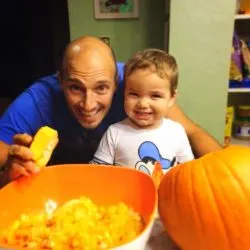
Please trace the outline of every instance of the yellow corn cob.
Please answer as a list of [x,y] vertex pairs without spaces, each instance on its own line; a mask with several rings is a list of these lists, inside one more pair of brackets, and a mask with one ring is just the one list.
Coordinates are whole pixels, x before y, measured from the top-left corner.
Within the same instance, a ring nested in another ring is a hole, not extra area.
[[33,154],[33,159],[39,167],[45,167],[48,162],[52,154],[52,153],[56,146],[58,142],[58,135],[57,131],[47,126],[43,126],[45,127],[41,127],[35,135],[32,143],[30,147],[30,149]]

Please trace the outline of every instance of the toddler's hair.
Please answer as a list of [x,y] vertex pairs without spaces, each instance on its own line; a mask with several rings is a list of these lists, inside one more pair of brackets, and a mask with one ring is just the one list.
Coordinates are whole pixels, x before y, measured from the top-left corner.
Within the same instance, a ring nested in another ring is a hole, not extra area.
[[126,78],[132,74],[135,71],[139,69],[150,69],[155,73],[161,78],[163,79],[167,79],[170,83],[170,91],[172,96],[176,93],[178,78],[178,69],[177,64],[175,58],[166,52],[162,50],[158,49],[150,48],[135,53],[129,61],[125,64],[124,71],[124,79],[126,84]]

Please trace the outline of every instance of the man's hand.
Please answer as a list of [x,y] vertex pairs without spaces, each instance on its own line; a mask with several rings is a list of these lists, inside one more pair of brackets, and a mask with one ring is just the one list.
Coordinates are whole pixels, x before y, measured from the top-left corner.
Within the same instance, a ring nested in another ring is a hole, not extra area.
[[21,177],[22,176],[28,176],[35,173],[39,172],[39,168],[37,167],[35,163],[32,159],[32,153],[29,148],[33,139],[30,135],[26,134],[18,134],[14,136],[14,141],[13,145],[10,145],[8,153],[7,168],[7,172],[9,181],[12,181],[17,179]]

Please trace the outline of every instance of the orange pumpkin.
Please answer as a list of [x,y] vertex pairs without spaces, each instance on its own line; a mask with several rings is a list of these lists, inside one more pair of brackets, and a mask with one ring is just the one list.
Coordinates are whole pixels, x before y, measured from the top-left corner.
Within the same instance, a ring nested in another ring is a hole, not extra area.
[[182,250],[250,250],[250,148],[239,146],[230,146],[220,151],[205,155],[204,157],[179,165],[173,168],[168,172],[164,176],[159,187],[159,214],[169,234],[172,238]]

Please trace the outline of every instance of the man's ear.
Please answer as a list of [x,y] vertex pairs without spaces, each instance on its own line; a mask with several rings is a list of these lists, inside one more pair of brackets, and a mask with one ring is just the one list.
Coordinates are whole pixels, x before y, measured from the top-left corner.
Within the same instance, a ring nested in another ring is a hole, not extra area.
[[63,91],[63,77],[60,71],[58,70],[56,73],[58,79],[60,84],[60,87]]
[[57,78],[58,78],[60,83],[62,82],[62,77],[60,71],[58,71],[56,72]]
[[177,88],[171,96],[170,99],[168,106],[168,107],[172,107],[174,104],[176,100],[177,94]]

